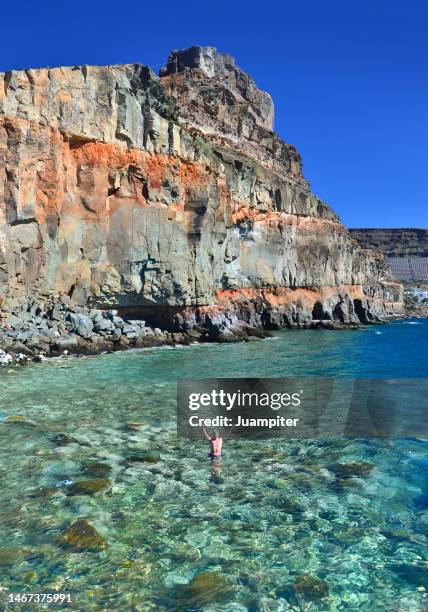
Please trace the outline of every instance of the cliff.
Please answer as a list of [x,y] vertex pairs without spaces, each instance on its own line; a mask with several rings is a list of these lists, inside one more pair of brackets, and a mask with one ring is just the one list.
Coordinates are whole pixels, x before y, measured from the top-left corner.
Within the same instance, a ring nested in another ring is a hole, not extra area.
[[169,330],[203,329],[226,335],[241,321],[256,327],[307,326],[321,319],[350,323],[369,322],[402,309],[401,286],[390,278],[381,256],[359,248],[333,211],[313,193],[303,175],[300,156],[294,146],[284,143],[273,130],[274,109],[270,95],[258,89],[251,77],[237,67],[233,59],[209,47],[172,52],[160,76],[144,65],[82,66],[12,71],[0,75],[0,295],[6,313],[36,303],[41,313],[57,301],[79,308],[119,309],[121,315],[138,317]]
[[414,228],[355,228],[350,230],[352,236],[363,248],[374,249],[389,257],[428,257],[428,229]]

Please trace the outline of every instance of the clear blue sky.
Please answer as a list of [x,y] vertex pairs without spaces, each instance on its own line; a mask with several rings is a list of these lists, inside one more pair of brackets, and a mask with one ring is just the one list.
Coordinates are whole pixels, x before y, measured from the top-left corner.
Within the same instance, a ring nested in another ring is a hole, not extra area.
[[295,144],[303,156],[304,171],[314,190],[334,208],[348,226],[428,227],[428,4],[423,1],[408,0],[308,1],[302,0],[266,2],[247,0],[175,1],[81,0],[30,2],[4,0],[1,17],[3,25],[0,40],[0,70],[41,66],[141,62],[155,66],[164,62],[170,49],[200,44],[212,45],[235,56],[238,64],[252,75],[260,86],[272,94],[276,109],[276,129],[285,140]]

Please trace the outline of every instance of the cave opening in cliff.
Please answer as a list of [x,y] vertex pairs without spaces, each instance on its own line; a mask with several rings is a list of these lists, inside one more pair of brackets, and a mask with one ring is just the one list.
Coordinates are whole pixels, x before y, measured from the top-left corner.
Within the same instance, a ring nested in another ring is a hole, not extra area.
[[345,322],[345,319],[343,309],[343,304],[340,302],[334,307],[333,312],[333,320],[343,322],[341,323]]
[[152,304],[148,305],[133,305],[127,306],[115,305],[119,315],[126,320],[141,320],[145,321],[146,325],[153,328],[157,327],[166,331],[182,331],[187,328],[185,323],[186,315],[186,307],[182,306],[172,306],[161,304]]
[[322,303],[318,301],[314,304],[312,312],[312,319],[315,320],[330,320],[331,318],[328,312],[325,311]]
[[281,191],[280,189],[276,189],[275,194],[275,198],[274,196],[275,202],[275,210],[280,211],[282,208],[282,196]]
[[358,318],[362,323],[366,323],[368,320],[365,308],[363,307],[362,302],[360,299],[354,299],[353,302],[355,312]]
[[205,200],[191,200],[186,202],[184,210],[185,222],[188,234],[191,239],[196,240],[200,238],[204,217],[209,203]]

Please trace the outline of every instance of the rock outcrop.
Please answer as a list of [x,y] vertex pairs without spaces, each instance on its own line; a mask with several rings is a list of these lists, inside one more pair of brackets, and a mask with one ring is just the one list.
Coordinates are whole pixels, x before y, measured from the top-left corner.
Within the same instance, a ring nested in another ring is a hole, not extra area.
[[[117,309],[121,317],[143,318],[150,324],[178,332],[194,328],[212,332],[212,338],[228,335],[241,322],[255,327],[308,326],[321,319],[346,323],[366,323],[402,309],[401,286],[391,279],[381,256],[359,248],[333,211],[312,192],[302,173],[301,158],[294,146],[284,143],[273,130],[273,104],[270,96],[258,89],[251,77],[237,67],[233,59],[209,47],[198,47],[172,52],[160,76],[144,65],[88,66],[11,71],[0,75],[0,296],[6,314],[23,307],[26,313],[37,304],[41,319],[56,303],[71,303],[76,317],[81,309]],[[92,312],[90,325],[65,318],[79,337],[90,343],[97,315]],[[114,334],[113,325],[104,332]]]

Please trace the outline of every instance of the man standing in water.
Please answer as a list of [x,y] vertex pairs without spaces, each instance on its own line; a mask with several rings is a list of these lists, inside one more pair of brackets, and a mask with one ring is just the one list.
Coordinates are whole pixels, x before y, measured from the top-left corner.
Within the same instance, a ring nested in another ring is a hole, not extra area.
[[209,442],[211,447],[209,457],[213,459],[217,459],[221,458],[223,439],[218,431],[214,431],[214,437],[210,436],[203,425],[203,431],[206,438]]

